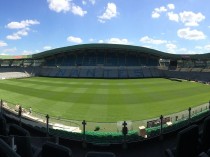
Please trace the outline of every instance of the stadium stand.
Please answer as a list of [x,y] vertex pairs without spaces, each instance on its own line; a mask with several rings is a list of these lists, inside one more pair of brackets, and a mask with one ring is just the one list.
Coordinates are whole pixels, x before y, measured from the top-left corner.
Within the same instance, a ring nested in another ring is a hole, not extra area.
[[130,54],[132,55],[126,56],[126,66],[139,66],[140,65],[139,62],[138,58],[134,55]]
[[81,68],[75,67],[71,69],[70,77],[74,78],[78,78],[79,77],[80,69]]
[[69,77],[76,78],[80,77],[85,78],[133,78],[166,77],[172,77],[190,80],[197,80],[209,82],[210,78],[208,75],[210,67],[208,58],[203,58],[202,55],[191,55],[187,56],[175,55],[165,53],[141,47],[119,45],[101,44],[87,44],[87,45],[64,47],[61,52],[60,49],[47,51],[43,53],[37,54],[27,57],[18,56],[18,59],[5,59],[1,60],[0,77],[2,79],[19,78],[35,76],[60,77]]
[[119,53],[118,56],[118,66],[126,66],[126,58],[125,54],[121,53]]
[[114,53],[106,53],[105,62],[104,61],[104,66],[117,66],[118,59],[116,54]]
[[209,135],[210,131],[210,117],[208,117],[204,120],[203,127],[200,133],[200,137],[199,141],[201,145],[201,147],[203,151],[207,151],[210,147],[210,133]]
[[108,67],[104,68],[103,72],[104,74],[104,78],[118,78],[118,68],[112,67]]
[[26,130],[19,126],[15,124],[11,124],[9,127],[9,131],[8,135],[13,135],[15,138],[15,143],[14,143],[16,146],[16,152],[22,157],[32,157],[34,153],[32,152],[35,152],[35,148],[32,148],[32,146],[30,138],[30,133]]
[[67,147],[60,145],[50,142],[46,142],[42,147],[41,154],[42,157],[72,157],[72,153],[71,149],[67,148]]
[[0,117],[0,135],[6,136],[7,135],[7,131],[6,120],[1,114]]
[[143,68],[142,69],[142,70],[144,77],[148,78],[152,77],[152,75],[150,69],[150,68],[145,67]]
[[97,68],[96,66],[95,73],[95,77],[98,78],[103,78],[104,76],[104,72],[102,67],[98,66]]
[[22,157],[18,155],[8,144],[1,139],[0,140],[0,156],[3,157]]
[[129,67],[127,68],[128,72],[128,77],[131,78],[143,78],[144,76],[142,69],[138,67],[133,67],[131,68]]
[[156,68],[151,67],[150,70],[152,77],[161,77],[161,74],[160,74],[158,69]]
[[58,68],[54,68],[54,67],[50,69],[50,73],[47,75],[50,77],[55,77],[58,72],[59,69]]
[[169,78],[177,78],[187,80],[197,81],[210,82],[210,77],[209,73],[205,72],[194,72],[184,71],[186,72],[182,71],[174,71],[164,70],[163,72],[163,76]]
[[10,68],[0,68],[0,79],[8,79],[17,78],[21,78],[30,77],[31,75],[30,76],[30,71],[29,71],[26,69],[18,67],[14,68],[12,67],[8,67]]
[[[126,45],[94,44],[89,44],[85,45],[78,45],[57,49],[51,50],[41,53],[28,56],[9,57],[5,57],[0,56],[0,79],[20,78],[38,76],[76,78],[108,78],[112,79],[121,78],[148,78],[157,77],[181,79],[206,83],[210,83],[210,55],[190,55],[186,56],[170,54],[146,48]],[[176,149],[166,149],[167,156],[190,156],[190,157],[197,156],[202,150],[204,155],[208,155],[208,150],[210,146],[209,141],[209,117],[204,122],[203,131],[198,139],[198,127],[193,125],[186,129],[182,130],[191,124],[200,121],[210,113],[207,108],[199,113],[194,114],[188,119],[184,118],[171,122],[170,126],[165,123],[161,126],[159,119],[153,121],[157,122],[155,126],[145,127],[145,136],[139,136],[138,130],[130,130],[126,136],[126,142],[130,143],[134,142],[145,141],[165,135],[175,133],[181,130],[177,136],[178,140],[176,144]],[[85,140],[88,144],[99,145],[122,144],[125,140],[121,132],[106,132],[86,131],[84,135],[80,129],[74,132],[64,125],[56,124],[50,124],[48,133],[43,119],[36,119],[28,114],[23,114],[23,120],[24,125],[28,125],[39,132],[46,133],[50,136],[55,137],[59,137],[66,140],[81,141]],[[0,152],[5,153],[10,153],[15,155],[19,154],[22,156],[32,156],[39,150],[34,146],[29,132],[21,127],[13,124],[7,125],[6,119],[12,118],[18,121],[17,113],[12,110],[7,110],[5,107],[5,111],[12,113],[10,114],[4,113],[6,118],[0,117],[0,134],[7,137],[14,136],[15,144],[17,148],[16,154],[4,141],[0,140]],[[65,150],[66,156],[72,156],[72,150],[56,144],[48,144],[43,145],[42,150],[43,156],[52,156],[56,154],[60,157],[61,150]],[[98,153],[94,152],[92,156],[102,156],[103,152]],[[169,146],[168,145],[158,148],[162,151]],[[91,152],[89,153],[85,154],[91,156]],[[200,145],[200,150],[196,149]],[[148,149],[148,153],[152,152]],[[72,127],[73,130],[77,127]]]
[[80,72],[79,77],[84,78],[94,78],[95,76],[95,67],[87,67],[89,68],[85,67],[81,67],[80,70]]
[[179,132],[177,136],[177,143],[176,148],[171,149],[167,149],[166,152],[166,156],[171,157],[175,156],[178,157],[197,157],[198,155],[198,127],[197,125],[193,125]]
[[62,69],[60,67],[57,71],[57,74],[56,72],[55,76],[60,77],[65,77],[66,69]]
[[127,67],[119,67],[118,72],[118,77],[121,78],[128,78],[128,72],[126,68]]

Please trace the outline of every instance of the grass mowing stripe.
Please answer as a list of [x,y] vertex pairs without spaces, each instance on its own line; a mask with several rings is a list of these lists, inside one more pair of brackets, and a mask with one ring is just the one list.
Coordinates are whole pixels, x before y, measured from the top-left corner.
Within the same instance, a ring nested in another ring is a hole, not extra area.
[[160,114],[168,114],[184,110],[191,106],[195,106],[209,101],[210,87],[199,83],[181,82],[172,81],[165,79],[131,79],[121,80],[113,79],[115,80],[97,79],[69,79],[36,77],[34,78],[7,80],[0,80],[0,98],[17,103],[21,103],[25,108],[32,106],[33,110],[45,113],[48,113],[52,116],[60,116],[65,118],[82,120],[84,119],[94,121],[109,122],[113,121],[115,122],[121,120],[139,120],[149,118],[159,117]]

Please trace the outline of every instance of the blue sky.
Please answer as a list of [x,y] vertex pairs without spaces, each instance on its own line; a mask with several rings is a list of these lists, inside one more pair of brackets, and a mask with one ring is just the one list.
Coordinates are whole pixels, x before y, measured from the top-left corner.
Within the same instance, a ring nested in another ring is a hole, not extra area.
[[131,0],[127,1],[117,0],[0,0],[0,55],[20,55],[31,54],[45,51],[51,49],[67,46],[80,44],[95,43],[110,43],[134,45],[147,47],[170,53],[181,54],[210,53],[210,21],[209,0]]

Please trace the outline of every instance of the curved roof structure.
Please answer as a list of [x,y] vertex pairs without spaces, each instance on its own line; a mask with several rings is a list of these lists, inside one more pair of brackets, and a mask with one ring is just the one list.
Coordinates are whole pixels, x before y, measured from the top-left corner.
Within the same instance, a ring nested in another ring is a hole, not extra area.
[[77,51],[97,50],[110,50],[110,49],[114,51],[121,51],[126,52],[147,53],[147,54],[159,57],[161,57],[166,56],[163,58],[170,58],[174,56],[175,55],[167,53],[152,49],[144,47],[134,46],[128,45],[110,44],[83,44],[81,45],[77,45],[65,47],[55,49],[51,50],[50,50],[36,54],[32,55],[33,58],[41,58],[61,53],[74,53]]
[[0,59],[38,59],[50,56],[55,55],[62,53],[74,53],[78,51],[97,50],[107,50],[109,49],[121,51],[129,53],[130,52],[142,53],[154,56],[165,59],[179,59],[188,58],[198,60],[202,59],[203,60],[210,60],[210,53],[204,54],[172,54],[160,51],[157,50],[144,47],[128,45],[112,44],[81,44],[83,45],[78,45],[63,47],[50,50],[35,54],[31,55],[23,56],[0,56]]

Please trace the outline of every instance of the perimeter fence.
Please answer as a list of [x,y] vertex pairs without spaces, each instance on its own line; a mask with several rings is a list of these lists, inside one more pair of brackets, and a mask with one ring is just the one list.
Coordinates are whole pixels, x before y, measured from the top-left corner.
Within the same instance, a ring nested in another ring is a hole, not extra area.
[[107,123],[103,122],[92,122],[84,120],[82,121],[65,119],[61,117],[56,117],[34,111],[30,112],[30,108],[24,108],[23,104],[22,106],[9,102],[10,101],[1,100],[1,105],[0,109],[1,113],[10,118],[14,119],[18,121],[20,125],[24,123],[25,124],[31,126],[36,129],[45,133],[49,136],[50,135],[63,138],[66,138],[79,141],[85,141],[90,143],[99,144],[106,144],[117,143],[132,142],[141,140],[145,140],[166,134],[172,132],[176,131],[182,128],[186,127],[191,124],[201,120],[209,115],[210,115],[210,102],[194,107],[190,107],[186,110],[168,115],[160,115],[160,117],[144,120],[137,121],[127,120],[120,121]]

